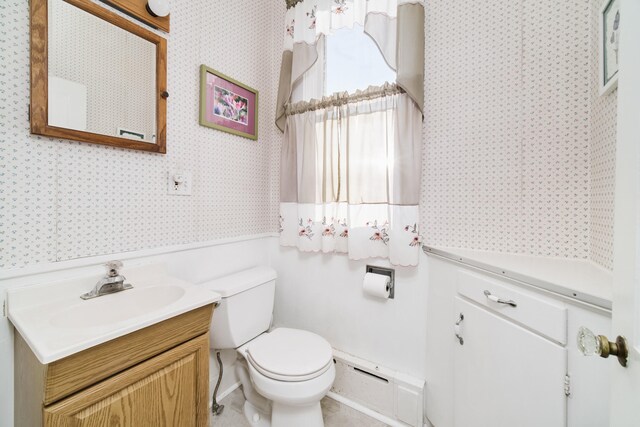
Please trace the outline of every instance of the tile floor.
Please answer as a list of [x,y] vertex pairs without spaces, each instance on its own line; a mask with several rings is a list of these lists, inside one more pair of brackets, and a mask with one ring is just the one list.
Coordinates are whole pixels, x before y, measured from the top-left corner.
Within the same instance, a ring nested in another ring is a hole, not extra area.
[[[325,425],[325,427],[385,427],[385,424],[332,399],[325,397],[321,402]],[[212,416],[211,421],[211,427],[252,427],[245,418],[242,411],[242,406],[244,403],[244,398],[241,389],[239,388],[224,398],[220,403],[225,406],[223,413],[217,416]]]

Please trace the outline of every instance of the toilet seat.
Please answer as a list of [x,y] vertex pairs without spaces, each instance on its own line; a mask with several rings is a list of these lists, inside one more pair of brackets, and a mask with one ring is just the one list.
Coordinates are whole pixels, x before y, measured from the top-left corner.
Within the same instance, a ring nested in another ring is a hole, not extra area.
[[307,381],[320,376],[332,367],[332,350],[330,344],[322,337],[309,331],[287,328],[278,328],[269,333],[264,334],[248,344],[246,351],[246,359],[256,371],[270,379],[286,382],[292,382]]

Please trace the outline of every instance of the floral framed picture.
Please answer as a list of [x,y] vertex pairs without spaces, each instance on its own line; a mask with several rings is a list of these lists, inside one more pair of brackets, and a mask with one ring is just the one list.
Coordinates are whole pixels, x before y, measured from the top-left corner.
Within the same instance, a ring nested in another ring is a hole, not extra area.
[[258,91],[231,78],[205,65],[201,65],[200,72],[200,116],[199,121],[200,125],[205,126],[247,138],[257,140],[258,134]]
[[605,0],[600,11],[600,38],[599,61],[599,92],[601,96],[607,94],[617,87],[620,31],[620,17],[619,0]]

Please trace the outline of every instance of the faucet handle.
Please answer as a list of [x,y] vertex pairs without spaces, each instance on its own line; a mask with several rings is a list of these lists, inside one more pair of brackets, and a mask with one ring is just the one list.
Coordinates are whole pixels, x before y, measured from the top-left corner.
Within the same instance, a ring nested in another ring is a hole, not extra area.
[[106,263],[105,266],[107,269],[107,275],[110,277],[114,277],[118,275],[120,271],[117,271],[123,267],[123,263],[121,261],[117,260],[113,260]]

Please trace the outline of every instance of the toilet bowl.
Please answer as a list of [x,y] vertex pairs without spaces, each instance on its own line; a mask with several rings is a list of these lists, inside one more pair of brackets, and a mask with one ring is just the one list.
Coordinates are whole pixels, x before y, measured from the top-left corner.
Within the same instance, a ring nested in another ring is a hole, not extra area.
[[245,398],[244,413],[251,425],[257,427],[288,427],[292,426],[323,427],[323,422],[320,401],[330,389],[335,378],[335,370],[331,346],[324,338],[312,332],[289,328],[276,328],[268,332],[271,322],[275,291],[276,272],[268,267],[257,267],[201,284],[206,288],[219,293],[222,297],[220,306],[215,309],[210,330],[210,343],[212,350],[237,349],[239,360],[235,368],[242,385]]
[[[320,336],[307,331],[287,328],[279,328],[261,335],[238,349],[238,353],[247,363],[238,366],[248,370],[251,383],[242,387],[253,387],[262,396],[271,401],[271,425],[275,427],[282,426],[296,426],[323,427],[323,422],[320,401],[330,389],[335,378],[335,370],[330,344]],[[255,407],[259,406],[249,399],[246,400]]]

